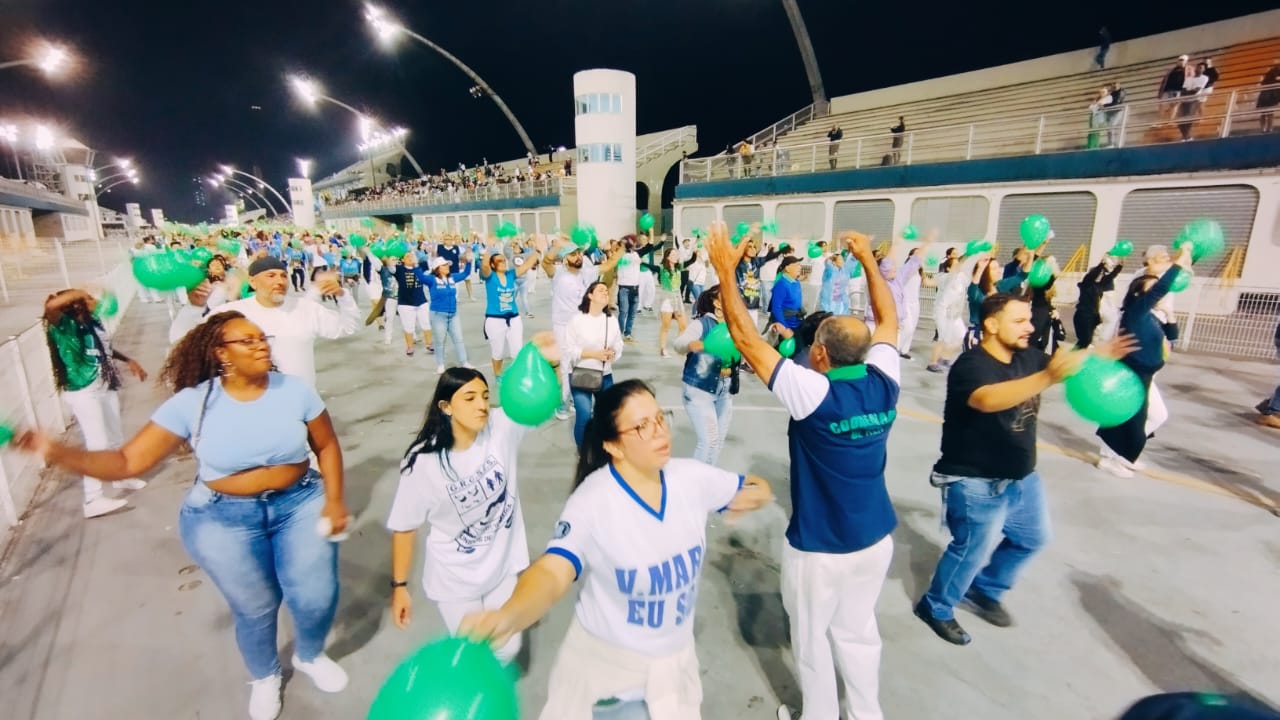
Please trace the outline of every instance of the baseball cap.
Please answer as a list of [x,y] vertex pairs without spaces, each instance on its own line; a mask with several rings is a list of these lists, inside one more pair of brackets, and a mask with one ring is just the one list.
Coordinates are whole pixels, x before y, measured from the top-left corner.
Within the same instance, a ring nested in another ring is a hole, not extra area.
[[271,270],[277,270],[286,271],[286,266],[282,261],[274,257],[266,256],[257,259],[252,262],[248,269],[248,275],[252,277],[260,273]]
[[781,273],[791,265],[801,262],[799,258],[792,256],[787,256],[780,261],[777,272]]
[[448,265],[450,264],[450,261],[442,257],[436,257],[431,260],[429,264],[429,271],[434,272],[435,269],[441,266]]

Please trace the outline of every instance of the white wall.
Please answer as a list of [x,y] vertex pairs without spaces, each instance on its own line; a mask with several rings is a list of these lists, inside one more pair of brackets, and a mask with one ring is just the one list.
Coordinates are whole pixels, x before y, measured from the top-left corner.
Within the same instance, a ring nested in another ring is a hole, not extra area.
[[[578,223],[593,225],[600,238],[616,238],[635,231],[636,149],[636,88],[634,74],[618,70],[597,69],[577,72],[574,76],[575,136],[578,157],[573,167],[577,179],[577,203]],[[586,98],[603,99],[603,106],[598,108],[594,104],[584,112],[582,105]]]

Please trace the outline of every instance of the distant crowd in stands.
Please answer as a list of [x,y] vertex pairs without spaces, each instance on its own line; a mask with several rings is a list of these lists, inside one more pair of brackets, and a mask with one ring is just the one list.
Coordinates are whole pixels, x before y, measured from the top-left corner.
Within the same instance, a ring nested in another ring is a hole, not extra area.
[[478,166],[468,168],[460,162],[456,171],[450,172],[443,168],[436,173],[417,178],[400,179],[372,189],[363,188],[351,191],[343,197],[322,196],[327,203],[336,204],[344,202],[390,199],[435,198],[506,184],[566,177],[573,174],[573,161],[569,157],[562,163],[553,162],[549,151],[547,163],[539,163],[539,156],[529,153],[527,167],[518,166],[511,170],[501,165],[490,164],[485,158]]

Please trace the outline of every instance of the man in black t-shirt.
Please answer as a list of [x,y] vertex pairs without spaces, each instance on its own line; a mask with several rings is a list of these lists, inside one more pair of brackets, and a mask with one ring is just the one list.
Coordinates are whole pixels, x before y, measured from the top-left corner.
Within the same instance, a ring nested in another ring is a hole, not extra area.
[[[942,639],[960,646],[970,642],[970,636],[955,620],[954,609],[962,600],[984,620],[1004,628],[1013,623],[1000,601],[1028,559],[1047,542],[1049,535],[1046,501],[1036,469],[1036,428],[1041,392],[1077,371],[1087,356],[1087,351],[1061,351],[1051,357],[1028,345],[1033,331],[1030,304],[1012,295],[998,292],[983,300],[980,313],[983,335],[982,343],[958,356],[948,375],[940,458],[933,470],[930,483],[942,488],[945,519],[952,537],[940,560],[928,590],[913,610]],[[1095,345],[1095,352],[1109,356],[1128,349],[1127,339]]]

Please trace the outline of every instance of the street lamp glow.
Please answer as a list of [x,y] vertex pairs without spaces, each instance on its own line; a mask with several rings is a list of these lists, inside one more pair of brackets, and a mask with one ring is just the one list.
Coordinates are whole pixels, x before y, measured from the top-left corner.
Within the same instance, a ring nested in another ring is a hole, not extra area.
[[299,171],[302,177],[307,178],[310,176],[310,172],[313,162],[311,159],[298,158],[297,161]]
[[4,124],[0,124],[0,139],[10,144],[16,144],[18,139],[18,130],[17,126],[11,123],[6,123]]
[[218,167],[224,174],[229,176],[235,172],[235,170],[233,166],[225,164],[220,164]]
[[128,158],[116,158],[114,162],[121,167],[129,170],[132,166],[132,160]]
[[47,150],[53,147],[54,143],[53,131],[48,126],[42,125],[38,125],[35,129],[35,135],[34,142],[37,150]]
[[405,28],[382,8],[372,4],[365,4],[365,18],[381,43],[385,46],[391,46]]
[[39,51],[34,60],[34,65],[40,69],[47,77],[54,78],[62,74],[70,64],[70,54],[66,48],[62,46],[46,43]]
[[317,82],[309,78],[299,75],[293,75],[289,77],[290,85],[297,96],[309,105],[315,106],[323,96],[323,94]]

